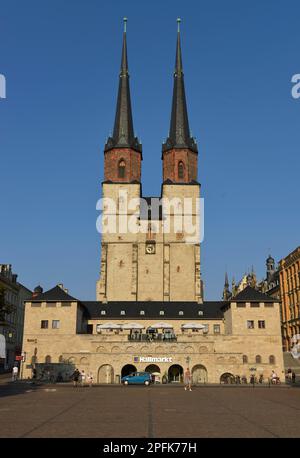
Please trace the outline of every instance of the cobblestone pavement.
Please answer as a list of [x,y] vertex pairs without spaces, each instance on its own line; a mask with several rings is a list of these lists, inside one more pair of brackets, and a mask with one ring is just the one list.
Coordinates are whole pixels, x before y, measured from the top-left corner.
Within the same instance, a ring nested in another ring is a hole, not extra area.
[[100,386],[75,388],[64,385],[44,385],[34,386],[30,384],[16,382],[0,386],[0,437],[20,438],[99,437],[141,438],[238,437],[257,438],[266,437],[300,437],[300,387],[270,387],[195,387],[192,392],[184,391],[183,386]]

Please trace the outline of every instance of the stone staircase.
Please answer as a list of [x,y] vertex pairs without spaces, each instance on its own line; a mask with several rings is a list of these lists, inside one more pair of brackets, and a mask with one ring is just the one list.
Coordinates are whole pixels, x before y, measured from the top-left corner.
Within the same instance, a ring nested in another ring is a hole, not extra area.
[[285,371],[286,371],[290,368],[291,370],[295,372],[296,376],[296,380],[299,381],[300,379],[300,360],[296,360],[290,353],[291,352],[284,352],[283,355]]

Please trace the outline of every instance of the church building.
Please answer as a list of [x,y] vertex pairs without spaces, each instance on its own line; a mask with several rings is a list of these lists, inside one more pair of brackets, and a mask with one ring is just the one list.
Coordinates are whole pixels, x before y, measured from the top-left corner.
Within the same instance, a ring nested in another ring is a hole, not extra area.
[[126,22],[125,23],[116,112],[113,133],[104,145],[104,180],[102,184],[103,203],[100,276],[96,286],[96,301],[87,301],[72,297],[60,284],[45,293],[39,286],[25,305],[25,322],[23,347],[26,357],[21,371],[24,378],[31,377],[33,367],[40,373],[48,371],[65,379],[77,368],[93,375],[96,383],[120,383],[121,377],[135,371],[151,371],[158,382],[181,383],[185,368],[189,367],[195,384],[229,382],[237,376],[263,375],[266,381],[274,369],[283,381],[284,371],[280,325],[279,301],[248,286],[236,295],[222,301],[205,301],[200,271],[200,234],[203,221],[200,209],[200,184],[197,177],[198,163],[198,146],[190,132],[184,82],[180,31],[178,23],[171,117],[168,137],[162,145],[162,180],[160,196],[142,196],[142,146],[134,131],[129,82]]

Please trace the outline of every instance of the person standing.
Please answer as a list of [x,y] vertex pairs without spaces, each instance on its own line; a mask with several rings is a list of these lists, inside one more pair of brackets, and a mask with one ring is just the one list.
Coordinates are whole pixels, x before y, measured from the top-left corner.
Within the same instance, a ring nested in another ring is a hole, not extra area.
[[192,391],[191,386],[191,375],[190,370],[191,369],[187,368],[184,375],[184,386],[185,384],[184,389],[187,390]]
[[294,371],[292,373],[292,383],[294,384],[296,381],[296,375]]
[[83,369],[81,372],[81,386],[84,386],[85,384],[86,379],[86,375]]
[[16,365],[13,367],[12,374],[12,381],[17,381],[18,377],[18,368]]
[[92,387],[93,381],[93,376],[91,372],[90,372],[87,377],[87,381],[89,385],[89,387]]
[[76,387],[78,386],[78,384],[80,373],[78,369],[76,368],[74,372],[72,377],[73,379],[73,386]]

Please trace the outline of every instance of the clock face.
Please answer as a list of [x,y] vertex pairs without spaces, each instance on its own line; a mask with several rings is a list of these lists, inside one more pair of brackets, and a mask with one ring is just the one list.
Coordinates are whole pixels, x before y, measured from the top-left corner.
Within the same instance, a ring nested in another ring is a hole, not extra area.
[[155,252],[155,248],[154,244],[147,244],[146,247],[146,253],[149,254],[154,254]]

